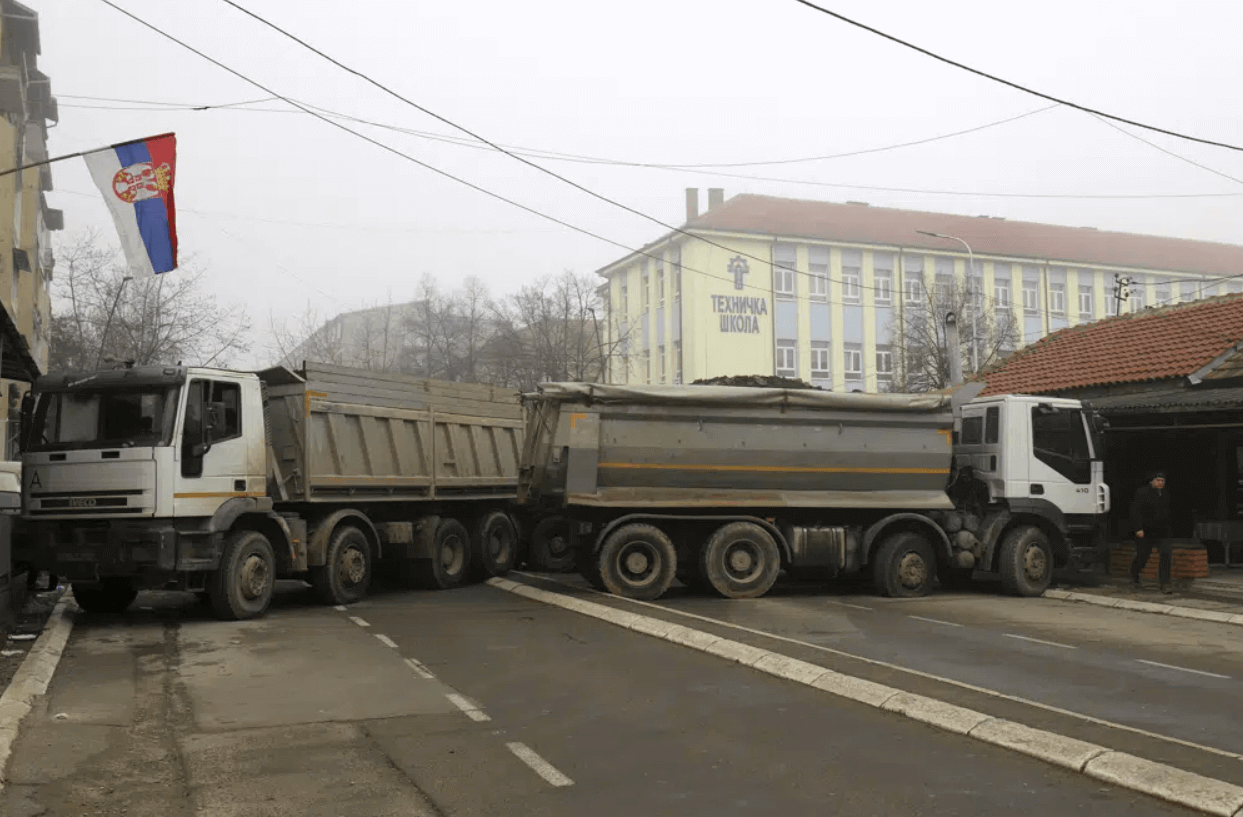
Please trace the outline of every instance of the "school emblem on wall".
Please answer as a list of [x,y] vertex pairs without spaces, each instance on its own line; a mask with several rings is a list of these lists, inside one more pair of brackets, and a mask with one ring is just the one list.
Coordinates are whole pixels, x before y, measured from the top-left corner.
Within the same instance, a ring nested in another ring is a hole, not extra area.
[[744,289],[744,278],[749,272],[749,266],[746,260],[741,256],[736,256],[728,263],[728,271],[733,276],[735,289],[740,290]]

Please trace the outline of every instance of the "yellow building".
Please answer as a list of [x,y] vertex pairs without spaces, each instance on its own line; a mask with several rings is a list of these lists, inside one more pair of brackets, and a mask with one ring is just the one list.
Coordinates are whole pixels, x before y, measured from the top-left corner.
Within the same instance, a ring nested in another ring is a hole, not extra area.
[[[0,178],[0,326],[4,399],[0,399],[0,419],[7,421],[3,457],[12,457],[13,422],[25,383],[46,368],[50,343],[51,309],[49,287],[54,267],[50,231],[63,228],[62,212],[48,208],[44,193],[52,189],[51,166],[44,165]],[[51,94],[50,79],[36,68],[40,47],[37,13],[13,0],[0,0],[0,108],[5,114],[0,123],[0,170],[47,160],[47,123],[58,119],[56,99]]]
[[680,383],[726,375],[774,374],[799,378],[833,390],[885,391],[902,363],[905,311],[927,305],[927,294],[954,285],[1017,328],[1012,346],[1026,345],[1057,329],[1123,312],[1243,290],[1243,264],[1243,247],[1222,244],[1005,220],[743,194],[725,201],[722,189],[709,189],[708,211],[699,213],[697,189],[687,190],[687,235],[674,231],[597,271],[607,280],[601,289],[608,311],[609,383]]

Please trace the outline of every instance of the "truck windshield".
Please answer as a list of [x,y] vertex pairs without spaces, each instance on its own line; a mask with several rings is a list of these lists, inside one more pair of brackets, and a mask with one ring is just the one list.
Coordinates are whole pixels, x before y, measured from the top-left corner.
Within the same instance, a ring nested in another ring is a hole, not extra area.
[[141,447],[167,446],[171,440],[179,387],[152,386],[145,388],[135,388],[48,392],[40,396],[33,419],[33,428],[28,451],[49,451],[143,446]]

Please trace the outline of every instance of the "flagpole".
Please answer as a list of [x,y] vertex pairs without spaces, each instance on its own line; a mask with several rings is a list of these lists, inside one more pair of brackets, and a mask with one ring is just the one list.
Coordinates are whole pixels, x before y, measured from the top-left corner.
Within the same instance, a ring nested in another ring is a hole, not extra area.
[[151,140],[174,135],[170,132],[160,135],[129,140],[95,149],[81,151],[63,155],[5,170],[0,170],[0,176],[4,176],[41,166],[69,159],[80,157],[103,150],[113,149],[140,142],[145,142]]

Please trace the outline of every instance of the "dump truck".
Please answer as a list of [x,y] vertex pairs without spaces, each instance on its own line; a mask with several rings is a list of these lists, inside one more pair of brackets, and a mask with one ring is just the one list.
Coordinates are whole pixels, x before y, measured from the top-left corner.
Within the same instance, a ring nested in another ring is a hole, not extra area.
[[1073,400],[1011,395],[980,398],[981,384],[971,384],[946,393],[916,395],[843,393],[809,390],[715,386],[630,386],[551,383],[526,396],[527,428],[520,470],[518,502],[562,521],[582,575],[596,588],[633,599],[657,599],[677,580],[733,599],[763,596],[782,572],[793,578],[825,578],[868,573],[881,594],[905,598],[927,594],[936,581],[954,587],[985,576],[999,577],[1007,591],[1028,597],[1046,590],[1055,567],[1097,547],[1110,496],[1102,471],[1101,422],[1089,406]]
[[276,578],[305,578],[325,604],[351,604],[364,596],[376,571],[390,571],[395,579],[437,588],[453,587],[473,575],[503,575],[514,563],[517,541],[512,508],[523,429],[519,392],[486,386],[442,382],[307,362],[299,372],[281,366],[256,373],[176,366],[133,367],[43,376],[22,411],[24,561],[71,581],[77,603],[89,611],[113,612],[125,609],[142,589],[168,588],[199,592],[220,619],[247,619],[262,615],[270,604]]

